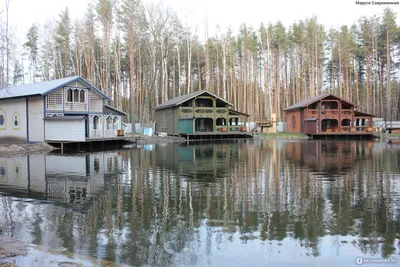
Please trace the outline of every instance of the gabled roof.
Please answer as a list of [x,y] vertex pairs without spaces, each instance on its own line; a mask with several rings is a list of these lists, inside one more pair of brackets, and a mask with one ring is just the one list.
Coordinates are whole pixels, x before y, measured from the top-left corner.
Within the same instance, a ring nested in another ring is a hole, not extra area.
[[285,109],[284,111],[286,111],[304,108],[309,105],[326,98],[330,96],[336,98],[356,107],[356,105],[340,97],[334,95],[330,93],[328,93],[321,95],[312,97],[307,99],[305,99]]
[[126,116],[129,114],[112,106],[105,104],[104,106],[105,108],[115,112],[116,113],[120,113],[118,114]]
[[166,108],[179,105],[182,103],[201,95],[206,94],[208,94],[222,101],[231,106],[234,106],[231,103],[206,90],[200,90],[202,91],[197,91],[171,99],[153,108],[157,110]]
[[240,112],[235,110],[231,110],[231,108],[229,111],[229,115],[241,115],[249,117],[251,115],[249,115],[245,113]]
[[371,114],[359,111],[355,111],[354,114],[356,116],[361,116],[370,117],[368,116],[376,117],[372,114]]
[[78,81],[84,84],[89,88],[99,94],[100,96],[109,101],[111,99],[94,86],[81,77],[79,76],[74,76],[60,79],[41,82],[21,85],[4,88],[0,89],[0,99],[5,99],[23,97],[39,95],[43,96],[48,94],[73,82]]

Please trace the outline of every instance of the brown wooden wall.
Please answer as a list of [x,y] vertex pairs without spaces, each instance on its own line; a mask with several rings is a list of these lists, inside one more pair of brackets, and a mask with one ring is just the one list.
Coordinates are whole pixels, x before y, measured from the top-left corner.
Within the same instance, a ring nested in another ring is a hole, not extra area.
[[170,135],[178,135],[178,108],[176,107],[169,107],[171,108],[167,108],[155,111],[155,131],[156,133],[161,132],[166,132]]
[[303,121],[302,114],[302,110],[298,109],[298,110],[287,111],[286,114],[286,123],[287,132],[290,133],[302,133],[302,125]]
[[317,130],[318,120],[305,120],[304,123],[304,133],[309,134],[316,134],[317,132]]

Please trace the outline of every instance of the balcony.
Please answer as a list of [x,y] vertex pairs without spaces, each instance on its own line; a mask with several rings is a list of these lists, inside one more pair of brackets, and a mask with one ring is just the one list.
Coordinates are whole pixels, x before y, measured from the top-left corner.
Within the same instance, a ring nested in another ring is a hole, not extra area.
[[308,109],[307,112],[306,117],[309,118],[318,118],[319,116],[319,110],[317,109]]
[[88,105],[87,103],[77,102],[66,102],[64,105],[64,110],[67,112],[71,111],[76,112],[88,112]]
[[330,110],[324,109],[326,110],[321,110],[321,115],[324,116],[337,116],[339,115],[339,111],[337,110]]
[[350,110],[342,110],[341,113],[341,118],[344,119],[352,119],[352,114],[354,113]]
[[194,116],[197,118],[213,118],[214,116],[214,108],[210,107],[211,108],[199,107],[195,107],[194,110]]

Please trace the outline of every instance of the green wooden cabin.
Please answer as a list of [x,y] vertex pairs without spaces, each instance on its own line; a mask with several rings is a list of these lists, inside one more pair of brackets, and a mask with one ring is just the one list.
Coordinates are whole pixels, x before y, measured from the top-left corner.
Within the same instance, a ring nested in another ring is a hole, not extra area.
[[227,101],[210,92],[205,90],[201,90],[171,99],[155,107],[155,133],[165,132],[169,135],[191,135],[240,133],[247,132],[246,125],[249,115],[236,111],[232,109],[233,105]]

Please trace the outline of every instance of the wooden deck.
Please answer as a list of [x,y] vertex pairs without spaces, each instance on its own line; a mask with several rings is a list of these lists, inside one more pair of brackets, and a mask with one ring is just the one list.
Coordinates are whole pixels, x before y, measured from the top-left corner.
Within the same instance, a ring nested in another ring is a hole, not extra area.
[[374,138],[374,132],[364,132],[358,131],[360,132],[325,132],[310,134],[312,133],[307,133],[308,136],[312,139],[370,139]]
[[235,139],[239,139],[252,138],[253,134],[249,132],[199,132],[192,134],[188,134],[180,133],[180,137],[181,136],[185,138],[189,141],[198,140],[220,140]]
[[57,140],[45,141],[49,144],[57,148],[61,148],[61,153],[63,153],[65,149],[74,149],[79,151],[82,148],[86,148],[90,150],[94,148],[98,148],[102,149],[106,146],[118,145],[128,143],[137,143],[139,137],[135,136],[115,136],[117,137],[94,138],[86,138],[85,141],[73,141]]

